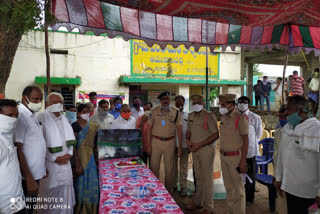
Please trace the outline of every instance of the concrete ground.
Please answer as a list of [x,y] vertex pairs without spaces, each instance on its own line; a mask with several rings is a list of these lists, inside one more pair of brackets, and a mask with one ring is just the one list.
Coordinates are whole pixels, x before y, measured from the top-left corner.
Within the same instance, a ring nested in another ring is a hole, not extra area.
[[[248,214],[269,214],[269,208],[268,191],[267,187],[262,185],[258,183],[256,183],[256,188],[255,199],[253,204],[247,205],[246,212]],[[196,214],[201,212],[199,210],[193,211],[185,211],[184,209],[185,205],[191,203],[192,199],[191,196],[184,197],[180,197],[179,193],[177,191],[173,196],[174,199],[180,207],[184,212],[186,214]],[[216,214],[224,214],[228,212],[225,209],[226,205],[226,201],[224,200],[214,200],[214,202],[215,210]],[[220,160],[220,151],[219,140],[216,147],[216,150],[214,162],[214,170],[215,172],[220,171],[221,167]],[[160,180],[163,184],[164,182],[164,168],[163,161],[161,161],[160,174]],[[189,169],[192,168],[192,159],[190,156],[189,161]],[[273,170],[272,165],[269,165],[269,172],[273,172]]]

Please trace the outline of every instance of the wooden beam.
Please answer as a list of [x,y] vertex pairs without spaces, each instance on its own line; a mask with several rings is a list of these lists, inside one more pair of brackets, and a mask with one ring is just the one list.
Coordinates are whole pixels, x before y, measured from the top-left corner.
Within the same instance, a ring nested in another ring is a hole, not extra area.
[[276,59],[284,56],[284,53],[280,52],[275,52],[277,53],[269,53],[263,54],[253,57],[245,57],[247,58],[246,61],[248,63],[257,64],[257,61],[262,61],[267,60],[271,58],[276,58]]
[[[277,65],[283,65],[284,61],[280,59],[276,60],[265,60],[257,61],[253,64],[262,64]],[[288,66],[303,66],[305,63],[304,62],[294,61],[289,61],[288,64]],[[248,63],[247,60],[246,63]]]

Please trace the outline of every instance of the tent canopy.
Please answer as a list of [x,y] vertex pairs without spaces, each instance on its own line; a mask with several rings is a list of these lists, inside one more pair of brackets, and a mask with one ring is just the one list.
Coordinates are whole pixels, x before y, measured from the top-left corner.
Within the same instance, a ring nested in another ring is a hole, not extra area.
[[320,0],[208,0],[141,0],[100,0],[100,1],[109,3],[120,6],[158,14],[181,17],[201,19],[215,22],[226,23],[245,26],[267,26],[291,23],[290,24],[320,26]]
[[224,49],[229,46],[234,49],[237,45],[243,48],[258,48],[262,49],[282,46],[288,49],[291,53],[299,52],[302,47],[308,53],[313,50],[317,56],[320,52],[320,27],[315,26],[320,24],[320,1],[316,0],[245,0],[235,0],[223,1],[213,0],[209,1],[199,0],[184,1],[180,0],[173,1],[169,0],[120,0],[115,1],[111,0],[82,0],[53,0],[52,11],[59,22],[51,27],[55,30],[62,26],[67,27],[70,31],[74,28],[78,28],[82,34],[91,30],[97,35],[105,32],[112,38],[119,35],[126,39],[142,39],[150,46],[156,43],[165,48],[169,43],[175,47],[183,43],[187,48],[194,46],[197,52],[201,46],[207,46],[213,50],[217,45]]

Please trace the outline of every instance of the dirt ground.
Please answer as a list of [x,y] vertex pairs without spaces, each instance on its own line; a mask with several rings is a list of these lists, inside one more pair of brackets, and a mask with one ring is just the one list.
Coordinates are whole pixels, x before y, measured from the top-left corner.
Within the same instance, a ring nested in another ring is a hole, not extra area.
[[[249,214],[270,214],[269,209],[268,191],[267,187],[262,185],[257,182],[256,181],[256,186],[255,199],[253,204],[247,205],[246,209],[246,213]],[[201,212],[199,210],[193,211],[185,211],[184,209],[185,205],[191,203],[192,199],[191,196],[184,197],[180,197],[179,193],[177,191],[173,196],[174,199],[180,207],[184,212],[186,214],[196,214]],[[223,214],[227,213],[225,209],[226,205],[226,201],[224,200],[214,200],[215,212],[218,214]],[[215,172],[220,170],[221,169],[220,158],[220,152],[219,143],[218,141],[216,148],[215,158],[214,163],[214,170]],[[160,180],[163,184],[164,182],[164,168],[163,161],[161,161],[160,174]],[[192,159],[190,156],[189,161],[189,168],[192,168]],[[273,172],[273,169],[271,163],[269,166],[269,172]]]

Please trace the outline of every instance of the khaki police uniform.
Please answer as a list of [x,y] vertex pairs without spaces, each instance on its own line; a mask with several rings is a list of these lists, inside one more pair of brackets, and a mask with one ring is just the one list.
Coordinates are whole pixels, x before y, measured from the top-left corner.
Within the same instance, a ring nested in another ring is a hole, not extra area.
[[161,106],[157,106],[151,110],[151,114],[147,124],[151,127],[151,132],[152,138],[151,143],[152,147],[151,156],[150,167],[153,173],[154,173],[158,179],[162,154],[164,159],[165,177],[165,186],[170,193],[174,187],[173,183],[175,179],[173,173],[176,151],[176,127],[181,125],[181,116],[179,110],[175,107],[170,107],[170,111],[161,110]]
[[[213,198],[213,168],[215,148],[213,142],[201,148],[197,151],[192,153],[194,171],[196,182],[196,195],[194,200],[196,205],[202,207],[212,213],[214,207]],[[203,110],[199,112],[193,112],[189,114],[188,121],[188,130],[191,134],[190,141],[193,143],[199,143],[209,138],[213,134],[218,133],[217,121],[214,115],[210,112],[206,110]]]
[[248,135],[248,120],[245,115],[243,115],[239,112],[234,110],[232,113],[223,115],[221,119],[220,130],[220,138],[221,164],[224,183],[226,189],[227,195],[227,208],[230,213],[235,214],[245,214],[246,201],[245,194],[245,190],[242,176],[240,174],[236,169],[240,163],[242,144],[242,135]]

